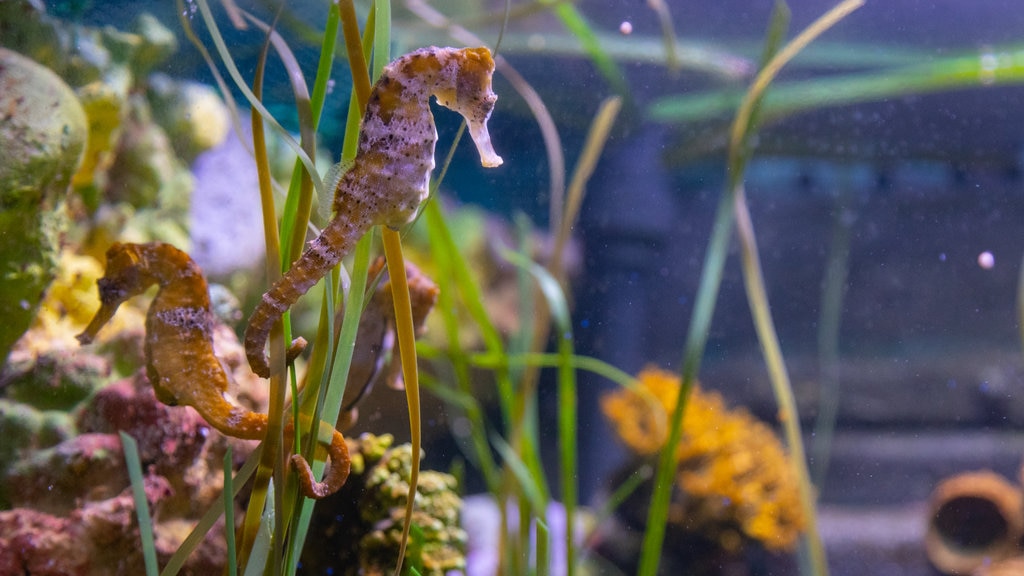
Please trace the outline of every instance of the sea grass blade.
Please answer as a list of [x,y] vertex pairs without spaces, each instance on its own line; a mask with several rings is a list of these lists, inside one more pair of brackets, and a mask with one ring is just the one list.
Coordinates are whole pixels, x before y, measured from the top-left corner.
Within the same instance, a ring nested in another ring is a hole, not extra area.
[[835,203],[832,235],[822,284],[817,339],[819,385],[818,390],[818,409],[812,438],[811,457],[813,464],[811,479],[816,486],[824,486],[830,461],[840,396],[839,346],[842,311],[848,276],[850,247],[854,210],[851,205],[850,192],[840,189]]
[[600,43],[596,35],[584,16],[572,2],[557,2],[553,7],[553,11],[568,31],[576,37],[600,73],[612,88],[615,93],[630,100],[630,90],[625,80],[625,76],[615,61],[611,59]]
[[576,564],[575,560],[576,548],[575,544],[574,519],[578,503],[577,466],[578,439],[576,426],[578,422],[577,399],[577,382],[572,359],[574,346],[571,320],[565,295],[557,279],[543,267],[519,253],[506,250],[501,255],[516,266],[527,270],[535,278],[545,298],[555,323],[558,360],[558,418],[560,469],[562,498],[566,513],[566,575],[571,576],[575,573]]
[[[537,353],[510,354],[502,356],[498,356],[488,353],[471,354],[467,358],[472,365],[483,368],[493,369],[501,367],[518,366],[558,367],[566,360],[559,354]],[[639,390],[635,378],[616,367],[597,358],[585,356],[572,355],[568,360],[573,368],[590,372],[603,377],[624,388],[635,391]]]
[[[452,367],[455,390],[446,390],[454,394],[459,394],[473,398],[468,355],[462,348],[455,290],[447,289],[439,292],[436,310],[441,314],[447,343],[447,357]],[[490,492],[497,493],[500,480],[496,465],[487,442],[488,433],[480,404],[475,402],[464,407],[470,426],[470,437],[474,447],[475,461],[480,468]],[[453,247],[442,240],[443,231],[436,227],[447,225],[442,218],[428,217],[425,221],[427,228],[431,254],[441,278],[454,278],[454,273],[452,260],[461,257]],[[483,308],[483,302],[477,305]]]
[[608,97],[601,103],[588,132],[580,157],[566,193],[565,210],[556,233],[554,247],[552,251],[552,261],[549,268],[557,279],[561,277],[564,250],[577,219],[585,194],[586,185],[593,173],[622,105],[622,99],[618,97]]
[[[741,176],[733,178],[735,188],[732,195],[737,229],[741,250],[741,261],[745,286],[758,337],[768,370],[771,384],[779,409],[779,417],[785,433],[791,465],[797,474],[800,500],[807,525],[804,535],[804,541],[808,555],[809,571],[817,576],[827,576],[829,570],[817,523],[816,498],[807,465],[795,399],[771,315],[753,227],[746,201]],[[739,109],[730,138],[730,158],[734,159],[743,154],[752,130],[751,119],[763,93],[784,65],[810,42],[863,4],[863,0],[847,0],[840,3],[806,28],[770,60],[755,80],[747,97]]]
[[[451,279],[462,298],[462,302],[466,307],[468,313],[479,329],[485,346],[490,353],[500,356],[505,356],[505,346],[501,335],[491,320],[483,303],[483,296],[480,289],[476,284],[470,271],[468,262],[461,255],[441,212],[441,208],[437,202],[429,202],[424,209],[424,214],[431,232],[431,242],[439,242],[444,246],[448,254],[459,257],[451,259],[452,269]],[[511,420],[511,400],[513,396],[513,387],[506,370],[498,370],[495,375],[500,405],[506,426]]]
[[230,445],[226,449],[223,461],[223,487],[221,499],[224,507],[226,552],[227,568],[227,576],[237,576],[238,572],[236,539],[235,538],[235,522],[234,499],[225,496],[234,494],[233,477],[233,452]]
[[[270,480],[277,468],[276,457],[279,452],[283,430],[281,411],[284,403],[284,392],[280,376],[273,376],[270,381],[270,387],[267,431],[260,452],[260,461],[256,471],[256,477],[244,519],[239,554],[240,566],[243,571],[247,571],[250,554],[260,528]],[[264,117],[254,109],[251,114],[251,126],[263,217],[266,254],[265,268],[268,285],[280,278],[280,250],[269,165],[267,156],[264,132]],[[283,324],[289,322],[287,313],[281,323],[275,324],[271,332],[270,345],[271,359],[275,366],[283,365]],[[269,43],[264,41],[253,79],[253,98],[261,98],[264,69]],[[207,27],[216,27],[215,23],[208,20]]]
[[1022,258],[1021,266],[1019,274],[1017,298],[1018,316],[1018,324],[1020,332],[1022,351],[1022,357],[1024,357],[1024,258]]
[[259,529],[254,538],[249,559],[244,572],[244,576],[260,576],[266,574],[275,574],[274,568],[267,564],[272,561],[272,552],[274,536],[272,527],[277,523],[275,517],[275,495],[278,491],[273,485],[273,480],[267,492],[268,497],[260,515],[261,519],[258,525]]
[[411,526],[420,466],[421,450],[420,394],[414,329],[407,277],[399,232],[386,227],[382,229],[383,242],[392,289],[394,305],[396,337],[408,407],[412,450],[409,483],[402,533],[395,576],[400,576]]
[[193,0],[198,7],[216,48],[230,76],[249,103],[278,133],[284,143],[290,147],[296,154],[310,173],[315,186],[319,190],[323,187],[312,160],[295,140],[276,120],[253,93],[239,71],[222,36],[219,31],[209,7],[207,0]]
[[[551,572],[550,568],[551,564],[550,553],[550,530],[543,516],[537,516],[534,521],[535,539],[534,546],[536,561],[535,573],[539,576],[548,576]],[[572,521],[567,521],[567,526],[572,524]]]
[[[955,90],[1024,83],[1024,47],[1016,45],[988,50],[981,54],[976,53],[931,60],[924,63],[906,65],[878,71],[856,73],[839,76],[787,82],[774,85],[771,92],[765,95],[762,105],[765,120],[774,120],[809,110]],[[728,115],[734,110],[744,94],[736,90],[720,90],[692,96],[669,96],[654,101],[648,109],[647,116],[652,121],[663,123],[684,123],[707,120]]]
[[[712,235],[708,246],[693,314],[689,328],[683,356],[680,396],[671,418],[668,441],[661,451],[641,557],[639,572],[640,576],[654,576],[657,572],[664,535],[675,466],[675,453],[682,436],[682,421],[688,396],[696,379],[702,357],[724,267],[729,238],[733,227],[733,210],[736,187],[741,181],[742,167],[745,162],[746,140],[755,109],[765,89],[784,64],[815,38],[844,16],[863,3],[859,0],[851,0],[837,5],[796,37],[769,60],[753,83],[738,111],[731,130],[728,186],[719,203]],[[828,574],[819,540],[816,552],[812,552],[819,576]],[[806,464],[801,462],[798,469],[805,472],[804,486],[806,486]]]
[[547,500],[544,489],[537,483],[534,475],[530,472],[529,468],[510,445],[499,435],[492,435],[491,442],[504,461],[507,468],[517,483],[531,508],[541,514],[545,510]]
[[133,438],[123,430],[118,433],[121,440],[138,522],[144,563],[147,576],[155,576],[159,574],[152,521],[146,496],[143,473],[138,452],[137,444]]
[[[313,182],[309,174],[303,168],[301,161],[296,159],[293,175],[285,202],[281,224],[281,238],[285,239],[281,250],[286,256],[286,260],[281,262],[282,270],[286,271],[290,264],[299,257],[304,246],[305,235],[312,208]],[[310,98],[304,75],[296,57],[282,37],[273,29],[246,12],[242,12],[246,18],[268,34],[269,39],[287,72],[292,88],[300,129],[300,144],[307,155],[316,162],[316,118],[318,114],[312,110]],[[329,193],[321,186],[318,193],[322,195]],[[331,60],[331,53],[327,52],[327,61]]]
[[[209,531],[224,512],[225,506],[217,506],[216,502],[206,512],[168,561],[160,575],[165,576],[174,576],[178,574],[187,559],[203,540]],[[233,479],[230,500],[233,501],[238,495],[242,488],[252,476],[257,466],[259,459],[259,449],[251,454]],[[219,499],[222,504],[228,492],[222,492]]]

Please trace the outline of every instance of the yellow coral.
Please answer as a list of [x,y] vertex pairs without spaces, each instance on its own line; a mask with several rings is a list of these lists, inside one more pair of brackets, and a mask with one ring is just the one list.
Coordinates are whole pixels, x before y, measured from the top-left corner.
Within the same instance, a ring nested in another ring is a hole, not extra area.
[[[717,539],[725,548],[735,548],[739,544],[735,530],[773,550],[791,550],[804,524],[799,501],[796,475],[789,465],[784,449],[771,429],[742,409],[729,410],[718,393],[704,392],[696,385],[689,398],[683,426],[683,439],[677,451],[678,467],[677,482],[685,496],[681,521],[689,531],[699,531]],[[626,445],[642,456],[653,454],[663,446],[667,437],[665,426],[659,425],[675,407],[680,387],[679,379],[673,374],[654,368],[647,368],[638,375],[639,387],[635,390],[622,390],[602,397],[602,409]]]
[[[19,343],[17,352],[31,356],[57,348],[77,350],[80,344],[73,337],[85,327],[100,305],[95,282],[104,275],[103,265],[93,257],[76,254],[66,248],[61,254],[58,275],[48,289],[32,326]],[[144,322],[144,315],[133,307],[125,306],[126,312],[115,318],[114,329],[107,331],[107,337],[129,327],[141,328]]]

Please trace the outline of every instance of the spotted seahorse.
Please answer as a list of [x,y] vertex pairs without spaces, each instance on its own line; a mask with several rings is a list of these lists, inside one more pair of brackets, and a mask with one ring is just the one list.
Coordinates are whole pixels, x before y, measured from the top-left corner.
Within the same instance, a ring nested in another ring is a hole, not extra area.
[[[160,287],[149,308],[146,319],[145,353],[147,374],[158,399],[165,404],[191,406],[215,429],[228,436],[244,439],[262,440],[266,434],[268,417],[234,404],[228,399],[229,385],[228,376],[213,350],[213,317],[207,283],[200,269],[187,254],[168,244],[154,242],[145,244],[116,243],[107,250],[107,266],[104,277],[98,281],[101,307],[86,329],[76,337],[84,345],[92,342],[101,328],[112,318],[120,304],[155,284]],[[310,498],[322,498],[336,491],[345,483],[350,471],[348,447],[341,433],[334,429],[328,451],[331,461],[323,482],[317,482],[306,460],[299,455],[292,455],[292,464],[296,469],[302,492]],[[285,434],[291,436],[293,426],[289,423]]]
[[437,135],[429,102],[431,94],[442,105],[463,115],[484,167],[500,166],[502,160],[493,149],[487,128],[487,121],[497,98],[491,88],[494,62],[488,48],[461,49],[429,47],[405,55],[385,67],[369,98],[362,122],[356,157],[350,169],[343,174],[336,188],[333,206],[334,217],[283,277],[268,290],[252,314],[244,337],[247,357],[254,372],[268,378],[271,372],[265,349],[270,331],[281,315],[345,256],[371,227],[379,224],[395,229],[411,221],[428,194],[429,177],[434,167],[434,151]]

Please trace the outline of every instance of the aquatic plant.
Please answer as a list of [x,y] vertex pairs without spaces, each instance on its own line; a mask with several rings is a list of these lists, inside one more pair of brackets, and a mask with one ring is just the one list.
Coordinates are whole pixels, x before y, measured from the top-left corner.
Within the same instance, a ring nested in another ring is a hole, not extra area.
[[[345,242],[318,242],[331,266],[306,266],[314,255],[301,257],[316,194],[330,199],[332,178],[325,187],[316,169],[316,133],[341,28],[354,86],[341,168],[343,181],[359,169],[344,170],[356,157],[369,124],[362,110],[371,102],[372,81],[389,63],[392,36],[389,1],[375,1],[360,23],[352,1],[332,3],[321,40],[320,59],[311,94],[295,58],[277,31],[226,1],[225,5],[238,21],[248,21],[267,37],[262,57],[252,82],[241,76],[204,0],[179,8],[179,13],[199,11],[227,73],[249,100],[267,243],[267,283],[280,288],[259,316],[273,325],[286,307],[323,277],[323,303],[304,378],[285,359],[286,343],[293,341],[291,320],[286,312],[277,327],[260,326],[248,349],[258,368],[272,375],[262,455],[251,458],[233,479],[226,468],[224,506],[214,506],[164,570],[172,574],[249,478],[256,478],[239,534],[236,569],[293,574],[310,528],[313,504],[299,496],[280,454],[290,451],[314,463],[317,429],[288,438],[286,422],[329,422],[350,405],[346,389],[356,361],[352,356],[361,317],[377,277],[369,268],[376,235],[368,220],[341,234]],[[576,512],[576,370],[595,371],[630,389],[634,380],[597,360],[575,355],[563,255],[589,176],[624,99],[607,99],[597,113],[576,172],[566,193],[561,144],[542,102],[500,57],[494,58],[497,72],[507,74],[538,116],[551,161],[552,227],[556,245],[546,266],[538,264],[530,245],[530,223],[518,221],[516,245],[502,252],[515,268],[522,324],[511,335],[500,331],[485,306],[481,290],[438,202],[427,202],[421,211],[441,283],[439,308],[445,346],[418,345],[435,370],[425,378],[430,388],[470,423],[466,454],[499,502],[517,504],[518,523],[502,517],[502,573],[546,572],[551,554],[545,514],[553,495],[540,456],[537,371],[542,367],[557,368],[559,469],[558,488],[570,519]],[[690,419],[719,418],[735,424],[730,442],[743,437],[740,428],[757,427],[699,392],[687,403],[707,335],[734,213],[740,222],[744,267],[760,333],[771,359],[773,381],[791,440],[797,417],[785,393],[788,387],[758,279],[757,256],[740,186],[760,94],[778,68],[828,23],[824,23],[769,61],[740,111],[730,157],[730,178],[708,252],[708,262],[686,348],[682,382],[673,395],[666,384],[648,394],[665,394],[661,415],[667,419],[632,431],[648,454],[661,450],[663,462],[652,501],[642,573],[654,574],[662,545],[659,534],[669,511],[668,491],[684,482],[675,473]],[[286,64],[295,94],[302,141],[284,135],[298,157],[279,219],[266,152],[264,125],[281,129],[261,101],[264,66],[271,46]],[[404,366],[414,439],[418,436],[414,323],[407,295],[398,231],[386,228],[381,232],[393,280],[397,351]],[[595,34],[576,6],[535,2],[519,8],[554,11],[615,90],[628,91],[605,37]],[[483,368],[492,379],[502,417],[497,422],[487,422],[470,373]],[[385,223],[400,229],[416,213],[427,189],[435,189],[453,155],[449,154],[438,177],[429,187],[430,168],[417,172],[415,206],[402,206],[402,217]],[[719,495],[733,471],[714,468],[713,472],[686,476],[686,490]],[[424,4],[410,2],[415,15],[469,45],[491,44],[466,37],[467,29],[429,12]],[[399,515],[394,515],[389,544],[400,542],[397,555],[400,566],[407,534],[422,530],[407,498],[401,533],[394,538]],[[736,521],[753,534],[783,532],[776,517],[752,515]],[[565,571],[571,575],[580,563],[579,538],[571,521],[565,537]],[[670,28],[664,29],[665,63],[686,61]],[[411,477],[404,489],[414,492],[420,452],[416,442],[407,455]],[[752,69],[743,59],[728,59],[718,72],[742,76]],[[462,349],[466,330],[477,330],[483,351]],[[813,529],[814,516],[805,482],[801,515]],[[802,469],[799,441],[791,444],[791,472]],[[557,334],[555,354],[540,354],[550,333]],[[353,258],[351,266],[336,268],[343,251]],[[720,438],[708,443],[721,451],[731,444]],[[667,7],[653,1],[663,22]],[[285,398],[289,387],[294,400],[289,411]],[[183,27],[192,37],[191,21],[185,17]],[[633,407],[650,409],[649,397],[644,401]],[[265,360],[263,345],[268,339],[270,355]],[[337,219],[327,226],[341,227],[346,223]],[[747,494],[729,494],[737,503]]]
[[[675,482],[679,490],[672,522],[689,532],[717,540],[723,549],[735,551],[741,540],[738,534],[773,551],[792,551],[806,523],[799,502],[797,478],[783,447],[771,428],[741,408],[728,409],[719,393],[702,391],[699,385],[691,389],[681,440],[675,452],[676,467]],[[649,366],[637,376],[638,387],[606,394],[601,401],[602,410],[624,443],[640,457],[655,456],[667,443],[667,416],[678,402],[681,386],[677,375]]]

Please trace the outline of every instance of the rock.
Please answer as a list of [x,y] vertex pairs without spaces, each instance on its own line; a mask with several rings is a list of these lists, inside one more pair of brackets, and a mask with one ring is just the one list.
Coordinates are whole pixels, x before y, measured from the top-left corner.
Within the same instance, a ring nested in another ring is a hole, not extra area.
[[52,71],[17,53],[0,48],[0,150],[0,230],[5,231],[0,237],[0,318],[5,319],[0,328],[0,359],[6,359],[11,346],[29,326],[47,287],[55,276],[59,254],[59,238],[66,225],[64,202],[70,180],[80,161],[86,141],[87,125],[85,113],[72,90]]
[[188,161],[193,160],[198,154],[224,143],[230,128],[230,114],[222,99],[213,87],[195,82],[174,80],[163,74],[153,74],[149,79],[149,88],[147,95],[155,120],[166,132],[179,156]]

